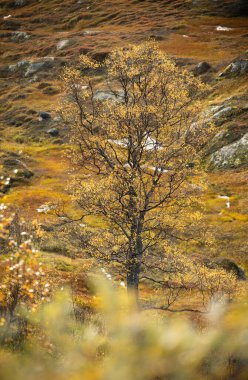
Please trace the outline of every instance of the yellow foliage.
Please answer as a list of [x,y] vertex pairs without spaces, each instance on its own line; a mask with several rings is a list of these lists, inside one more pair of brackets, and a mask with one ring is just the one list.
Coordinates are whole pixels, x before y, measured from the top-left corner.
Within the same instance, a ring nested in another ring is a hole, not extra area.
[[[153,277],[153,281],[162,276],[161,269],[166,263],[166,255],[161,254],[163,245],[177,245],[185,254],[190,246],[193,251],[197,251],[200,244],[211,245],[213,240],[204,224],[203,209],[201,198],[205,185],[201,165],[201,149],[205,141],[213,132],[212,127],[202,129],[201,100],[208,87],[188,72],[177,67],[173,61],[160,50],[155,42],[150,41],[139,45],[131,45],[113,50],[106,61],[101,65],[87,56],[80,56],[79,67],[67,67],[62,77],[64,89],[66,94],[61,103],[60,113],[64,122],[70,129],[71,148],[68,154],[75,171],[68,188],[76,205],[83,210],[79,223],[86,222],[85,228],[79,232],[90,254],[109,265],[120,264],[116,273],[126,277],[127,287],[138,289],[140,279],[144,273],[146,278]],[[94,74],[100,67],[106,69],[106,87],[99,90]],[[100,221],[98,226],[88,223],[90,217]]]

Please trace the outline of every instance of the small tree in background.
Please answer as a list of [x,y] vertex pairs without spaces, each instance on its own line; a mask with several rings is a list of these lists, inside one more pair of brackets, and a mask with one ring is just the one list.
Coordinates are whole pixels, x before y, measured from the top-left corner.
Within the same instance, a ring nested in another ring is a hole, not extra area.
[[[202,215],[199,203],[200,156],[202,147],[209,137],[210,130],[203,127],[199,116],[201,112],[201,97],[207,87],[186,71],[178,68],[157,46],[153,41],[142,44],[114,50],[102,65],[85,56],[81,56],[79,68],[65,68],[63,78],[66,95],[61,108],[62,118],[70,130],[71,151],[70,156],[74,168],[78,170],[69,187],[77,204],[83,211],[81,221],[87,216],[100,217],[102,228],[82,227],[82,240],[89,252],[101,262],[106,262],[115,268],[121,275],[126,277],[127,289],[135,293],[137,298],[140,281],[144,279],[170,288],[169,274],[173,272],[167,259],[173,251],[177,255],[180,244],[185,251],[189,243],[197,248],[198,231],[208,243],[206,228],[200,228]],[[106,70],[105,89],[100,89],[95,75],[100,68]]]

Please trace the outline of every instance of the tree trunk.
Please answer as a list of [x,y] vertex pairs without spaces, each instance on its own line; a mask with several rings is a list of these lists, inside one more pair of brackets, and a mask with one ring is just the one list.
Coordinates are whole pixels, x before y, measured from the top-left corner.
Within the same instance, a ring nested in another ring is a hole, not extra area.
[[136,236],[135,241],[131,241],[129,247],[128,257],[127,264],[127,288],[128,294],[133,295],[131,296],[135,298],[135,300],[138,305],[139,295],[139,281],[142,259],[142,255],[143,247],[141,233],[142,227],[141,229],[141,225],[138,229],[138,233]]
[[129,295],[134,297],[136,301],[137,302],[138,302],[139,282],[140,265],[139,264],[139,263],[135,261],[137,260],[134,258],[129,260],[128,264],[127,279],[127,290]]
[[[144,217],[143,213],[142,216],[138,211],[138,199],[137,194],[135,190],[135,186],[133,184],[133,179],[131,179],[129,189],[129,203],[128,207],[130,218],[131,225],[130,230],[129,246],[127,256],[127,288],[128,294],[135,298],[136,303],[138,306],[139,294],[139,278],[140,274],[142,257],[143,249],[142,238],[142,234]],[[136,158],[133,158],[133,162],[136,163]]]

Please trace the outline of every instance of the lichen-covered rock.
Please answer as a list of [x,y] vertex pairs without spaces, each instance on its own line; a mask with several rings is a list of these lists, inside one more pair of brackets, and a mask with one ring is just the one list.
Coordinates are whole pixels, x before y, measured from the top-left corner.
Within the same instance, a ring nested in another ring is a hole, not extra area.
[[210,156],[210,162],[211,166],[222,169],[227,168],[233,168],[241,166],[248,165],[248,133],[246,133],[241,139],[221,148],[221,149],[217,151]]
[[23,61],[20,61],[15,64],[9,65],[8,68],[9,72],[15,72],[21,70],[25,71],[29,65],[30,63],[30,62],[26,60],[21,60]]
[[45,70],[46,70],[53,67],[54,63],[54,57],[47,57],[35,62],[30,62],[29,66],[25,73],[25,76],[29,76],[34,74],[42,69]]
[[47,70],[51,69],[54,65],[55,61],[54,57],[45,57],[36,61],[32,61],[24,60],[17,62],[16,64],[10,65],[8,67],[9,72],[19,72],[19,71],[26,77],[28,77],[42,70]]
[[124,95],[123,92],[124,91],[115,91],[115,93],[110,91],[103,91],[99,90],[95,93],[94,98],[96,100],[102,101],[109,100],[116,101],[120,101],[122,100]]
[[247,73],[248,73],[248,60],[246,59],[240,59],[228,65],[223,72],[219,74],[219,77],[233,77],[243,75]]
[[11,41],[14,42],[21,42],[26,40],[30,38],[31,37],[28,33],[20,31],[15,31],[11,33]]
[[228,127],[230,128],[220,130],[214,137],[211,141],[210,140],[205,148],[205,155],[209,155],[219,150],[223,147],[231,144],[241,139],[248,131],[248,126],[235,124],[233,124]]
[[214,110],[215,111],[211,119],[211,120],[216,126],[220,126],[226,121],[238,113],[238,109],[236,107],[228,106],[227,106],[224,105],[219,108],[219,107]]
[[222,104],[217,105],[213,106],[210,106],[205,112],[206,124],[213,124],[216,126],[220,126],[226,122],[232,120],[234,116],[238,115],[244,111],[243,109],[236,106],[231,105],[229,102],[225,102]]

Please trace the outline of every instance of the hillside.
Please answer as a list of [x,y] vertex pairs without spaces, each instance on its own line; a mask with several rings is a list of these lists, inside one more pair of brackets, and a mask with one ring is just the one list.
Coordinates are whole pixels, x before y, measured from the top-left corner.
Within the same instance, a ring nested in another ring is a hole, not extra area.
[[[209,222],[216,227],[216,237],[218,244],[218,256],[231,258],[248,270],[247,243],[248,211],[247,200],[248,125],[247,120],[248,103],[247,72],[248,9],[246,1],[200,1],[96,0],[89,1],[65,0],[1,0],[0,31],[2,56],[0,69],[1,77],[1,105],[0,128],[1,158],[0,175],[7,178],[1,201],[19,210],[26,218],[37,219],[44,224],[49,222],[49,216],[37,210],[45,203],[61,198],[66,201],[68,197],[65,188],[70,168],[64,154],[67,147],[66,131],[60,125],[60,121],[55,112],[61,95],[60,73],[63,67],[74,63],[80,54],[87,53],[101,62],[115,46],[123,46],[130,42],[136,43],[152,38],[158,41],[160,47],[180,65],[194,72],[212,87],[205,106],[219,129],[216,139],[209,144],[207,159],[213,163],[208,175],[210,185],[206,197],[206,203]],[[224,71],[231,62],[235,62],[234,69]],[[204,61],[209,62],[207,68],[197,64]]]

